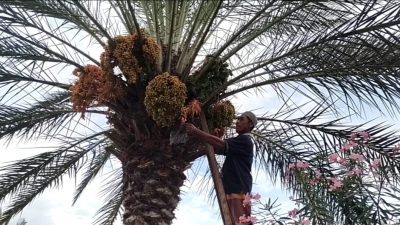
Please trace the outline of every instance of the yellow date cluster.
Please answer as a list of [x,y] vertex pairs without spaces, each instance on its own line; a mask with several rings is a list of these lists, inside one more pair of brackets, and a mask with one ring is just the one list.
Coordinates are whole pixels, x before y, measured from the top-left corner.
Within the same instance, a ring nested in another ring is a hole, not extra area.
[[115,58],[117,64],[129,83],[135,83],[139,77],[139,75],[141,72],[141,68],[137,60],[133,54],[133,49],[134,43],[136,39],[136,35],[127,35],[123,36],[116,36],[113,40],[115,45],[111,55]]
[[214,128],[222,128],[231,126],[235,117],[235,109],[231,102],[229,101],[220,101],[210,106],[209,111],[213,125]]
[[186,97],[186,85],[182,82],[175,76],[171,75],[168,72],[158,75],[152,80],[151,80],[146,88],[145,97],[144,103],[147,111],[151,116],[154,121],[161,127],[169,127],[176,123],[180,117],[181,113],[181,110],[185,103]]

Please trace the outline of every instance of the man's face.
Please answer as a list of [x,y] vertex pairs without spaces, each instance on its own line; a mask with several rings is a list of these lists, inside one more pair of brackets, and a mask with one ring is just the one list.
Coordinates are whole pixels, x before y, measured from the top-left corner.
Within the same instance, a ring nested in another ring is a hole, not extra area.
[[244,116],[240,116],[237,118],[236,125],[236,131],[238,134],[242,134],[248,132],[250,132],[252,127],[252,123],[250,119],[248,117]]

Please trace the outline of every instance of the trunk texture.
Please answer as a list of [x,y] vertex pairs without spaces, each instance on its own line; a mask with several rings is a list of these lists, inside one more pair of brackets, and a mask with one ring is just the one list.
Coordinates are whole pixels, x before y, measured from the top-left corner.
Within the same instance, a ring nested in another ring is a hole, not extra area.
[[123,205],[124,209],[123,220],[123,225],[170,225],[175,216],[174,211],[180,199],[180,188],[183,184],[186,178],[184,172],[190,163],[187,159],[187,153],[184,147],[178,146],[171,147],[168,140],[159,141],[153,140],[141,145],[137,145],[130,151],[125,152],[123,156],[123,168],[124,196]]

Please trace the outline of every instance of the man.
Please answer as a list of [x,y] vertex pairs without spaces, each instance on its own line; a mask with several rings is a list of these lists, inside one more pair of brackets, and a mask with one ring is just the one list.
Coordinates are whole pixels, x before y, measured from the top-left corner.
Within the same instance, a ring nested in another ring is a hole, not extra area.
[[250,131],[257,125],[257,117],[251,112],[247,111],[237,118],[236,129],[238,136],[224,140],[205,132],[188,123],[185,125],[188,135],[195,137],[213,146],[216,154],[221,154],[226,156],[222,169],[222,179],[228,203],[233,221],[237,224],[239,224],[239,217],[243,215],[250,216],[250,206],[248,205],[244,206],[243,203],[246,193],[251,193],[252,183],[251,169],[253,158],[253,142],[250,135]]

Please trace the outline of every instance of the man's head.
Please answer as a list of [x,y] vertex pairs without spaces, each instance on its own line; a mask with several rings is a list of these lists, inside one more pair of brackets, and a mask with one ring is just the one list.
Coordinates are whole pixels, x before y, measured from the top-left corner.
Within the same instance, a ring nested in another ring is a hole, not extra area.
[[236,132],[240,134],[244,133],[249,132],[257,125],[257,119],[255,115],[252,112],[248,111],[246,112],[245,112],[240,116],[237,118],[236,127]]

